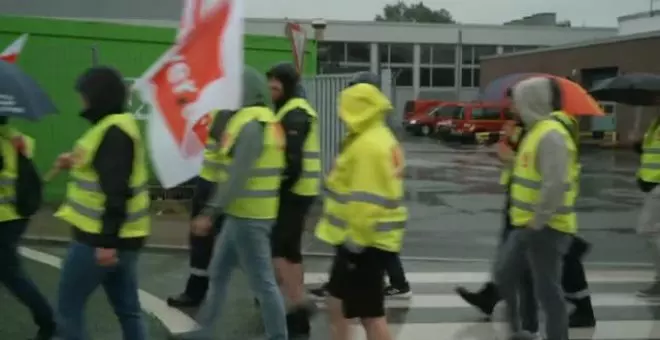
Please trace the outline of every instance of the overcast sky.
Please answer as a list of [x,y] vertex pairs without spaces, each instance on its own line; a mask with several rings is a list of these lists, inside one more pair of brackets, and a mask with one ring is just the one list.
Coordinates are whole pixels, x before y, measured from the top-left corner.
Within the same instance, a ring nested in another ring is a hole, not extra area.
[[[426,5],[435,9],[445,8],[451,12],[456,20],[463,23],[499,24],[503,22],[539,12],[557,12],[560,20],[571,20],[574,26],[617,26],[617,16],[649,10],[650,0],[423,0]],[[247,16],[266,18],[274,17],[339,19],[348,20],[372,20],[375,14],[379,13],[385,4],[397,2],[394,0],[247,0]],[[660,0],[655,0],[655,8],[660,10]],[[407,0],[408,4],[416,1]]]

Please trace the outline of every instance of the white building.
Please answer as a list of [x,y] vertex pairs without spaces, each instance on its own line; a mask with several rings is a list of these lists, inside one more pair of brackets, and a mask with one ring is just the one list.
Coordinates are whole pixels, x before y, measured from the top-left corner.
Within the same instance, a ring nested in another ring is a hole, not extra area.
[[618,17],[618,25],[619,35],[626,35],[656,31],[660,30],[660,10],[652,10],[654,11],[649,11],[631,14]]

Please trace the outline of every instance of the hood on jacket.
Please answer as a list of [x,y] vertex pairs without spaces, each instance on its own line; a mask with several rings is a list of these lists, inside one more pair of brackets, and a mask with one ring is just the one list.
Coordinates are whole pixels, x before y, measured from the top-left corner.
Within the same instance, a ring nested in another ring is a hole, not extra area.
[[525,126],[529,128],[539,121],[548,117],[553,111],[553,97],[551,79],[544,77],[533,77],[524,80],[516,84],[512,91],[512,101],[516,112]]
[[245,65],[243,73],[242,107],[257,106],[263,106],[272,107],[272,102],[266,79],[260,72],[249,66]]
[[76,89],[86,101],[87,107],[81,112],[81,116],[93,123],[97,122],[108,115],[126,112],[127,96],[128,93],[125,82],[121,74],[116,70],[110,67],[104,66],[97,66],[89,69],[82,74],[78,79],[76,85]]
[[386,116],[390,113],[393,107],[390,101],[378,88],[370,84],[362,83],[346,88],[340,93],[339,102],[339,116],[352,133],[360,133],[375,125],[384,124]]
[[300,93],[299,84],[300,78],[297,70],[294,64],[286,62],[277,64],[270,69],[265,75],[270,79],[277,79],[282,85],[282,96],[274,102],[276,110],[283,106],[287,101],[294,97],[298,97]]

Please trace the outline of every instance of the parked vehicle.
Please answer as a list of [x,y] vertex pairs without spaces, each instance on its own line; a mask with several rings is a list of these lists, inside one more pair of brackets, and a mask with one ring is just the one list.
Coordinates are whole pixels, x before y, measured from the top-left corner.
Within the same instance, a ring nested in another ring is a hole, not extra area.
[[428,135],[433,131],[435,122],[434,118],[428,116],[429,112],[433,109],[443,104],[443,102],[438,100],[413,100],[405,102],[404,113],[403,125],[406,131],[418,135]]
[[436,117],[433,135],[438,138],[445,139],[457,139],[467,142],[474,142],[476,138],[476,133],[499,133],[502,129],[506,121],[513,119],[508,109],[508,105],[503,103],[468,102],[470,103],[451,103],[438,107],[430,114]]

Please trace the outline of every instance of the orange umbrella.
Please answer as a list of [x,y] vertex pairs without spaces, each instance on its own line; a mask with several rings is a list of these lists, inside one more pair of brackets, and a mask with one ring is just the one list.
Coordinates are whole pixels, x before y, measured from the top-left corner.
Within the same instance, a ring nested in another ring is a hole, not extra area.
[[562,109],[567,113],[578,116],[580,115],[603,116],[606,114],[600,104],[580,85],[566,78],[552,75],[542,75],[553,79],[558,86],[561,93],[562,103]]

